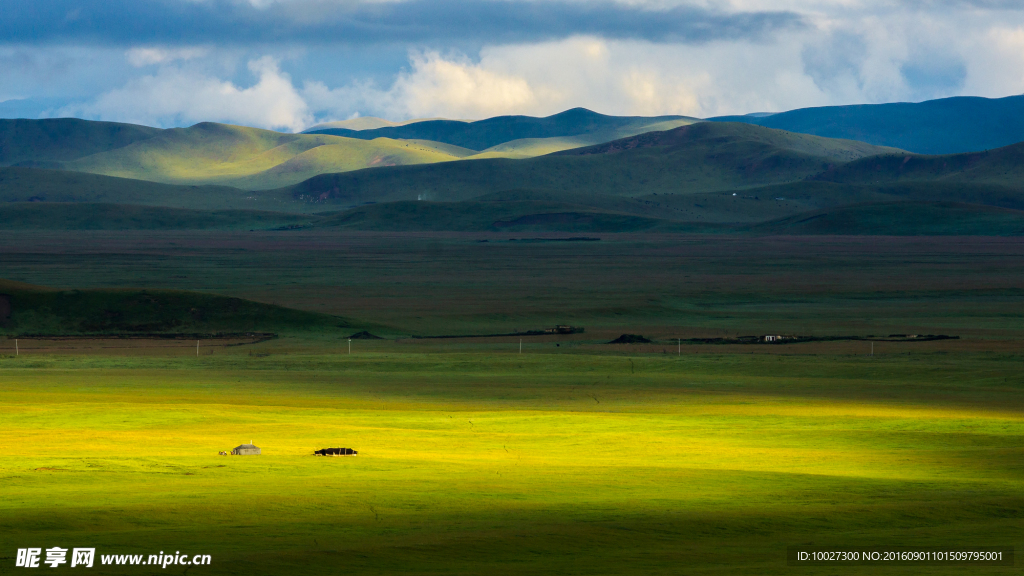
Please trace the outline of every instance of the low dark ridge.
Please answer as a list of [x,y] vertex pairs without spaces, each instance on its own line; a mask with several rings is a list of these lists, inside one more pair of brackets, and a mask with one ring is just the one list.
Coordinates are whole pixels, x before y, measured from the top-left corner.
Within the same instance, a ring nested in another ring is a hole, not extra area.
[[509,242],[522,242],[526,243],[547,242],[582,242],[599,241],[602,239],[595,237],[571,237],[567,238],[510,238]]
[[623,334],[615,340],[609,342],[609,344],[627,344],[650,343],[653,342],[641,335],[631,334]]

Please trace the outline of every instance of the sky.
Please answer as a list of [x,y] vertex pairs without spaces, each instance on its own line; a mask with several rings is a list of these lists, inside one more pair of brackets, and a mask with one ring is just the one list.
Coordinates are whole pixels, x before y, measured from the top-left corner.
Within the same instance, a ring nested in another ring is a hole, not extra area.
[[74,117],[169,127],[216,121],[294,132],[322,122],[370,115],[395,120],[436,117],[474,119],[510,114],[545,116],[578,106],[614,115],[683,115],[697,117],[779,111],[812,106],[917,101],[960,95],[1002,97],[1024,93],[1024,1],[1005,0],[269,0],[0,0],[0,117]]

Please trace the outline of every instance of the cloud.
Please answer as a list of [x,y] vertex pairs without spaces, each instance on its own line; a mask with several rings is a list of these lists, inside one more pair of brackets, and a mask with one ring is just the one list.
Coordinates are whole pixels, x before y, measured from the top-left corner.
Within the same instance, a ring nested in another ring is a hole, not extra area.
[[257,78],[256,83],[247,88],[240,88],[231,82],[174,66],[162,67],[157,74],[134,79],[121,88],[104,93],[89,104],[66,106],[59,114],[102,120],[118,121],[160,126],[175,126],[206,121],[218,121],[274,129],[297,131],[308,125],[312,120],[305,102],[295,89],[289,77],[281,72],[277,61],[269,57],[249,61],[249,69]]
[[[400,74],[391,85],[383,88],[370,83],[356,83],[331,90],[321,82],[307,82],[301,93],[319,119],[347,118],[354,114],[381,116],[394,119],[422,117],[477,118],[506,114],[550,115],[578,105],[609,114],[644,115],[676,114],[703,117],[745,110],[777,110],[788,101],[811,106],[826,99],[810,78],[800,73],[799,45],[769,52],[756,45],[725,44],[691,47],[632,41],[611,41],[590,37],[579,37],[548,43],[484,48],[477,63],[459,55],[443,56],[435,52],[413,53],[410,69]],[[752,69],[729,68],[722,63],[744,59]],[[780,63],[788,64],[789,71],[779,73]]]
[[295,130],[317,121],[372,114],[396,120],[432,116],[475,118],[504,114],[548,115],[579,105],[610,114],[711,116],[812,106],[930,99],[961,94],[999,97],[1024,91],[1024,3],[995,0],[918,0],[896,3],[875,0],[341,0],[39,0],[35,2],[0,0],[0,98],[56,98],[87,103],[62,107],[64,113],[169,126],[212,120]]
[[985,34],[964,39],[967,49],[965,56],[966,66],[966,75],[963,89],[969,93],[982,93],[993,92],[1005,94],[1017,94],[1024,93],[1024,26],[999,26],[988,30]]
[[131,65],[137,67],[141,67],[158,64],[164,64],[175,61],[183,60],[187,61],[205,56],[210,52],[205,48],[181,48],[171,49],[155,47],[138,47],[130,49],[126,52],[126,58]]
[[376,43],[515,43],[550,40],[582,35],[664,42],[698,43],[731,38],[763,38],[802,26],[802,18],[795,13],[782,11],[724,12],[716,9],[690,5],[632,5],[615,1],[529,0],[412,0],[392,2],[306,0],[272,1],[211,0],[199,1],[165,0],[0,0],[0,37],[11,43],[86,43],[112,45],[236,44],[253,43],[355,44]]

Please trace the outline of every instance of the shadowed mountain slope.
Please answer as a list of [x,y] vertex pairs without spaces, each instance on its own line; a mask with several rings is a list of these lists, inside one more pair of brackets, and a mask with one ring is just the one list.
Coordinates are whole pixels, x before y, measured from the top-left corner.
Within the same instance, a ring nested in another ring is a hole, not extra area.
[[711,118],[712,121],[742,122],[773,128],[833,138],[852,139],[883,146],[889,146],[922,154],[948,154],[988,150],[1024,141],[1024,96],[1012,96],[1004,98],[957,97],[914,103],[901,103],[804,108],[766,116],[731,116]]
[[582,156],[598,154],[613,154],[626,151],[650,148],[691,150],[700,147],[715,151],[717,147],[727,150],[738,143],[760,146],[766,150],[775,149],[822,158],[832,162],[846,162],[868,156],[902,151],[872,145],[857,141],[818,137],[772,129],[755,129],[740,123],[715,124],[711,123],[701,123],[664,131],[650,132],[601,144],[559,152],[558,156]]
[[936,182],[956,182],[1005,186],[1018,188],[1024,186],[1024,142],[989,151],[951,155],[932,156],[897,154],[888,154],[857,160],[844,165],[837,166],[816,177],[816,179],[844,183],[870,183],[923,181]]
[[680,116],[646,117],[622,117],[602,115],[582,108],[575,108],[552,116],[540,118],[525,116],[502,116],[471,122],[452,120],[435,120],[418,122],[401,126],[393,126],[367,130],[326,129],[309,131],[310,133],[329,134],[369,140],[380,137],[399,139],[420,139],[446,143],[474,150],[481,151],[516,140],[562,137],[602,132],[607,133],[611,139],[616,138],[616,130],[628,129],[641,130],[644,126],[671,121],[693,122],[697,120]]
[[652,132],[600,145],[524,160],[490,159],[320,175],[283,190],[296,198],[328,205],[352,205],[370,201],[414,200],[457,201],[504,190],[520,188],[624,196],[658,193],[682,194],[758,186],[801,180],[820,173],[839,163],[873,154],[888,153],[894,151],[857,142],[831,140],[734,123],[701,123],[662,132]]
[[68,171],[18,167],[0,168],[0,202],[79,202],[129,204],[197,209],[225,209],[302,211],[304,207],[288,198],[281,198],[261,192],[249,192],[228,186],[186,186]]
[[84,156],[116,149],[151,138],[161,133],[161,129],[122,123],[89,121],[70,118],[36,120],[18,119],[12,120],[0,119],[0,166],[9,166],[20,163],[33,163],[43,165],[71,160]]

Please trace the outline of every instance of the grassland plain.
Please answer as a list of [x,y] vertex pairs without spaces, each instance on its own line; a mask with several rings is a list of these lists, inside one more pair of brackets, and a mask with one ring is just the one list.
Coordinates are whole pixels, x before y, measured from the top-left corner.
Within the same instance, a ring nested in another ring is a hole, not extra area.
[[913,333],[1006,338],[1024,337],[1024,244],[1019,237],[747,237],[668,234],[599,234],[595,242],[521,241],[530,238],[557,240],[571,235],[532,233],[393,233],[302,231],[279,232],[80,232],[0,232],[0,266],[8,279],[64,289],[113,288],[197,290],[392,326],[395,334],[420,335],[502,333],[566,323],[619,333],[645,330],[663,337],[782,333],[821,335]]
[[[248,347],[205,342],[198,357],[192,342],[21,340],[0,339],[0,538],[6,548],[95,546],[101,554],[209,553],[215,564],[188,574],[552,574],[834,574],[836,569],[786,567],[788,545],[1024,546],[1023,395],[1024,243],[1017,237],[730,237],[669,234],[603,235],[599,241],[565,242],[565,235],[314,232],[84,232],[0,232],[0,266],[8,278],[61,288],[181,289],[235,296],[379,324],[387,340],[346,342],[346,332],[298,332]],[[946,333],[963,339],[934,342],[878,342],[829,342],[793,345],[673,346],[672,338],[767,333],[836,334]],[[516,338],[427,340],[409,335],[498,333],[547,327],[558,322],[586,326],[585,334],[524,338],[522,355]],[[964,567],[843,567],[843,574],[962,574]],[[252,440],[265,451],[260,457],[218,457],[215,453]],[[606,344],[621,332],[644,333],[656,342],[638,346]],[[356,458],[314,458],[314,448],[353,446]],[[141,574],[152,568],[108,566],[95,573]],[[15,573],[9,552],[1,552],[0,573]],[[1019,567],[985,568],[986,573],[1014,573]]]
[[[793,574],[833,574],[836,569],[787,567],[786,545],[921,546],[1023,545],[1024,486],[1021,354],[1015,353],[824,355],[701,354],[695,355],[559,353],[529,345],[522,356],[490,345],[459,353],[389,342],[362,343],[353,355],[337,355],[335,342],[299,339],[226,349],[196,359],[185,351],[159,356],[31,353],[0,358],[0,473],[4,487],[0,528],[6,547],[95,546],[99,553],[157,554],[161,551],[212,554],[212,566],[190,568],[191,574]],[[841,574],[963,574],[964,567],[844,567]],[[217,457],[217,452],[252,440],[264,450],[260,457]],[[311,451],[331,444],[357,448],[356,458],[315,458]],[[150,567],[94,567],[96,574],[150,574]],[[1019,567],[987,568],[984,573],[1016,573]],[[16,573],[10,558],[0,563],[0,573]]]
[[200,230],[204,229],[225,230],[266,230],[308,225],[319,218],[315,216],[288,213],[251,210],[226,209],[220,210],[196,210],[155,206],[79,202],[75,203],[24,202],[0,204],[0,226],[7,230],[28,229],[71,230]]

